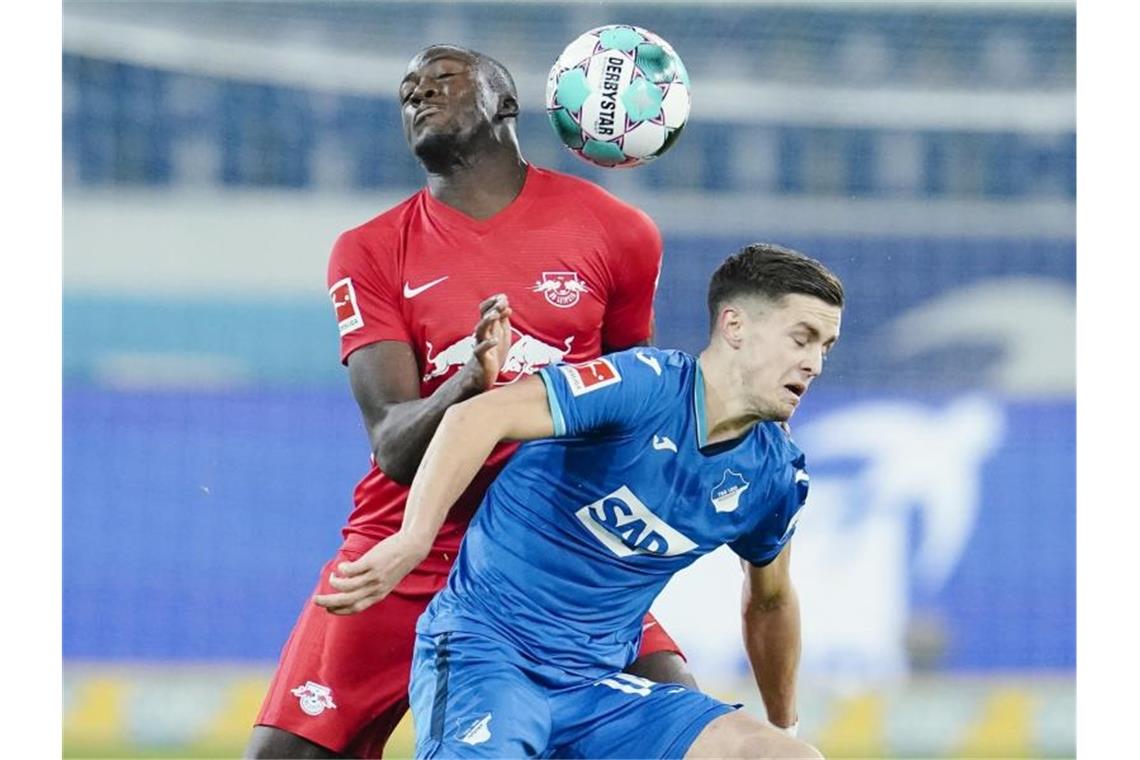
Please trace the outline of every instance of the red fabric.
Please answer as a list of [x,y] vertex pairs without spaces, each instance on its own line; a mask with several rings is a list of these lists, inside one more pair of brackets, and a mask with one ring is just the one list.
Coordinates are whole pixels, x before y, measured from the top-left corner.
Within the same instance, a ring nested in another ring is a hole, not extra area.
[[[479,303],[497,293],[506,293],[512,306],[512,347],[498,382],[505,385],[556,361],[580,362],[599,357],[604,346],[620,349],[651,338],[652,304],[662,256],[662,238],[648,216],[586,181],[530,166],[522,193],[500,213],[483,222],[466,216],[422,191],[372,220],[339,236],[329,260],[327,281],[335,321],[341,334],[340,357],[344,363],[355,349],[380,341],[397,340],[413,346],[421,374],[421,396],[428,396],[461,367],[471,353]],[[378,758],[387,739],[405,711],[416,620],[443,585],[471,517],[488,486],[517,445],[499,446],[451,511],[428,558],[391,595],[359,615],[335,616],[308,601],[283,651],[279,668],[257,721],[289,731],[336,752]],[[328,592],[327,578],[338,562],[356,557],[400,527],[409,488],[391,480],[373,464],[356,488],[340,554],[324,567],[317,592]],[[328,687],[335,707],[307,715],[293,691],[310,681]],[[642,651],[677,650],[671,639],[647,632]]]
[[[506,293],[512,306],[513,345],[498,382],[505,385],[556,361],[580,362],[600,356],[603,346],[622,348],[648,340],[651,334],[653,298],[662,255],[662,240],[654,223],[641,211],[617,199],[590,182],[530,166],[521,194],[490,220],[475,220],[438,201],[426,189],[363,225],[341,234],[331,255],[327,276],[336,322],[340,325],[342,362],[357,348],[382,340],[409,342],[416,354],[422,378],[421,396],[427,397],[471,356],[479,303],[497,293]],[[354,490],[354,508],[343,533],[378,540],[392,534],[400,526],[408,488],[390,480],[373,465]],[[515,445],[497,447],[480,477],[452,509],[425,567],[441,573],[449,567],[468,523],[487,486]]]
[[[414,642],[415,622],[437,590],[443,585],[447,577],[416,572],[381,601],[359,614],[344,616],[334,615],[307,600],[291,635],[283,649],[281,659],[255,724],[268,725],[293,733],[337,753],[360,757],[380,757],[385,743],[408,708],[407,693]],[[330,690],[328,697],[335,704],[314,715],[306,713],[295,690],[302,689],[311,681]],[[313,593],[334,593],[327,580],[340,562],[356,560],[367,547],[356,542],[356,549],[343,548],[322,569],[320,579]]]
[[687,659],[679,646],[659,623],[651,613],[646,615],[643,621],[643,634],[638,656],[640,658],[653,653],[662,651],[675,653],[687,661]]
[[[446,585],[446,575],[415,570],[391,594],[361,613],[345,616],[333,615],[308,600],[281,655],[281,660],[255,723],[285,730],[338,753],[361,758],[380,758],[386,742],[408,708],[408,692],[416,622],[436,592]],[[313,594],[334,592],[327,580],[340,562],[355,560],[373,544],[369,539],[354,537],[324,566]],[[664,651],[685,655],[651,614],[643,621],[643,636],[639,656]],[[330,690],[328,697],[336,705],[313,716],[301,708],[301,698],[293,692],[311,681]]]

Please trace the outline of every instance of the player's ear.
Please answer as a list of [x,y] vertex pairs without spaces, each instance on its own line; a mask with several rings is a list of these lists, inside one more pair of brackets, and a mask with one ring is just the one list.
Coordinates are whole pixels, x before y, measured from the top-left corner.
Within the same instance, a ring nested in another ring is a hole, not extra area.
[[742,345],[745,314],[741,308],[730,305],[722,307],[717,323],[719,332],[722,338],[734,349],[738,348]]

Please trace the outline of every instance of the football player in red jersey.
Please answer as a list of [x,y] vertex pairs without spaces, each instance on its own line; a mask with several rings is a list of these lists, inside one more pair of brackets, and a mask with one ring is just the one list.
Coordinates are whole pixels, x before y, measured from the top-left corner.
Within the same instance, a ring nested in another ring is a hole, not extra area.
[[[604,352],[649,342],[652,330],[652,303],[663,252],[660,234],[649,216],[584,180],[529,165],[522,157],[516,138],[517,96],[510,73],[494,59],[464,48],[433,45],[412,58],[399,90],[403,127],[409,145],[427,172],[427,187],[400,204],[337,238],[328,266],[328,283],[341,338],[341,354],[370,439],[373,464],[356,488],[342,547],[321,571],[315,595],[339,591],[338,566],[367,556],[370,548],[399,529],[410,482],[445,409],[492,386],[508,384],[556,361],[589,361]],[[416,619],[444,583],[476,505],[515,445],[497,448],[450,514],[428,558],[383,600],[340,616],[309,602],[285,646],[247,749],[247,757],[377,757],[406,709]],[[676,645],[651,617],[646,618],[640,655],[629,671],[656,681],[695,684]],[[473,333],[468,315],[479,315]]]

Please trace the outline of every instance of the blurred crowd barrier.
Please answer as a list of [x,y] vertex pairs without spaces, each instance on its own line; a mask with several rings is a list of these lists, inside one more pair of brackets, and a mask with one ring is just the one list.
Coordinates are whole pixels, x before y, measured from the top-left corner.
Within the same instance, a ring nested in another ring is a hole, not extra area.
[[[1010,677],[947,676],[938,678],[920,677],[872,687],[845,687],[830,681],[808,680],[800,686],[801,736],[819,747],[827,757],[925,757],[992,758],[1064,757],[1073,755],[1075,696],[1072,680],[1054,676]],[[64,755],[76,757],[171,756],[202,757],[238,757],[248,739],[250,716],[256,714],[272,670],[244,665],[120,666],[77,664],[69,668],[64,681]],[[764,715],[753,686],[743,682],[708,689],[715,697],[744,704],[746,710]],[[414,742],[413,723],[406,717],[393,734],[386,757],[411,758]]]
[[[367,441],[347,384],[323,276],[334,237],[417,190],[423,178],[403,143],[394,92],[408,57],[431,42],[459,42],[501,58],[519,80],[522,151],[534,163],[579,174],[642,206],[661,225],[667,249],[657,297],[657,344],[697,351],[708,334],[704,286],[721,258],[760,239],[793,246],[824,261],[844,279],[849,296],[840,343],[792,426],[812,473],[811,496],[796,536],[793,566],[804,614],[803,732],[832,756],[1063,756],[1075,753],[1075,10],[1055,3],[503,3],[151,2],[86,0],[64,3],[64,571],[65,745],[69,756],[239,753],[277,654],[339,536],[355,482],[368,467]],[[611,22],[637,23],[666,37],[685,60],[693,81],[693,117],[676,146],[663,159],[634,171],[608,171],[586,166],[560,147],[541,110],[546,69],[567,41],[588,28]],[[740,567],[728,552],[717,552],[674,579],[654,608],[711,692],[759,709],[739,640]],[[395,751],[410,747],[406,724]]]

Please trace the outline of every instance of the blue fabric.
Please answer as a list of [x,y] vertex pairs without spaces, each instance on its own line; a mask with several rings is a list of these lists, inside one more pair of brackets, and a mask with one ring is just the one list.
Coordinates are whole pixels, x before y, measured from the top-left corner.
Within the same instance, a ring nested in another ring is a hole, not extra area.
[[700,448],[698,418],[690,401],[698,392],[697,359],[681,352],[638,347],[583,365],[557,365],[540,371],[565,419],[565,438],[525,443],[492,485],[472,523],[445,590],[436,597],[419,623],[419,631],[431,634],[460,631],[497,637],[534,659],[586,677],[599,677],[627,666],[637,651],[643,615],[673,574],[725,543],[751,562],[762,565],[774,558],[794,533],[793,521],[807,494],[803,455],[776,423],[759,423],[738,440]]
[[558,397],[551,380],[545,373],[540,372],[539,376],[542,380],[547,393],[548,401],[553,422],[554,436],[559,437],[566,435],[566,426]]
[[417,732],[415,757],[501,757],[681,758],[709,722],[737,708],[677,684],[661,684],[617,671],[598,679],[580,679],[520,656],[508,645],[487,636],[461,634],[418,635],[414,657],[410,701]]

